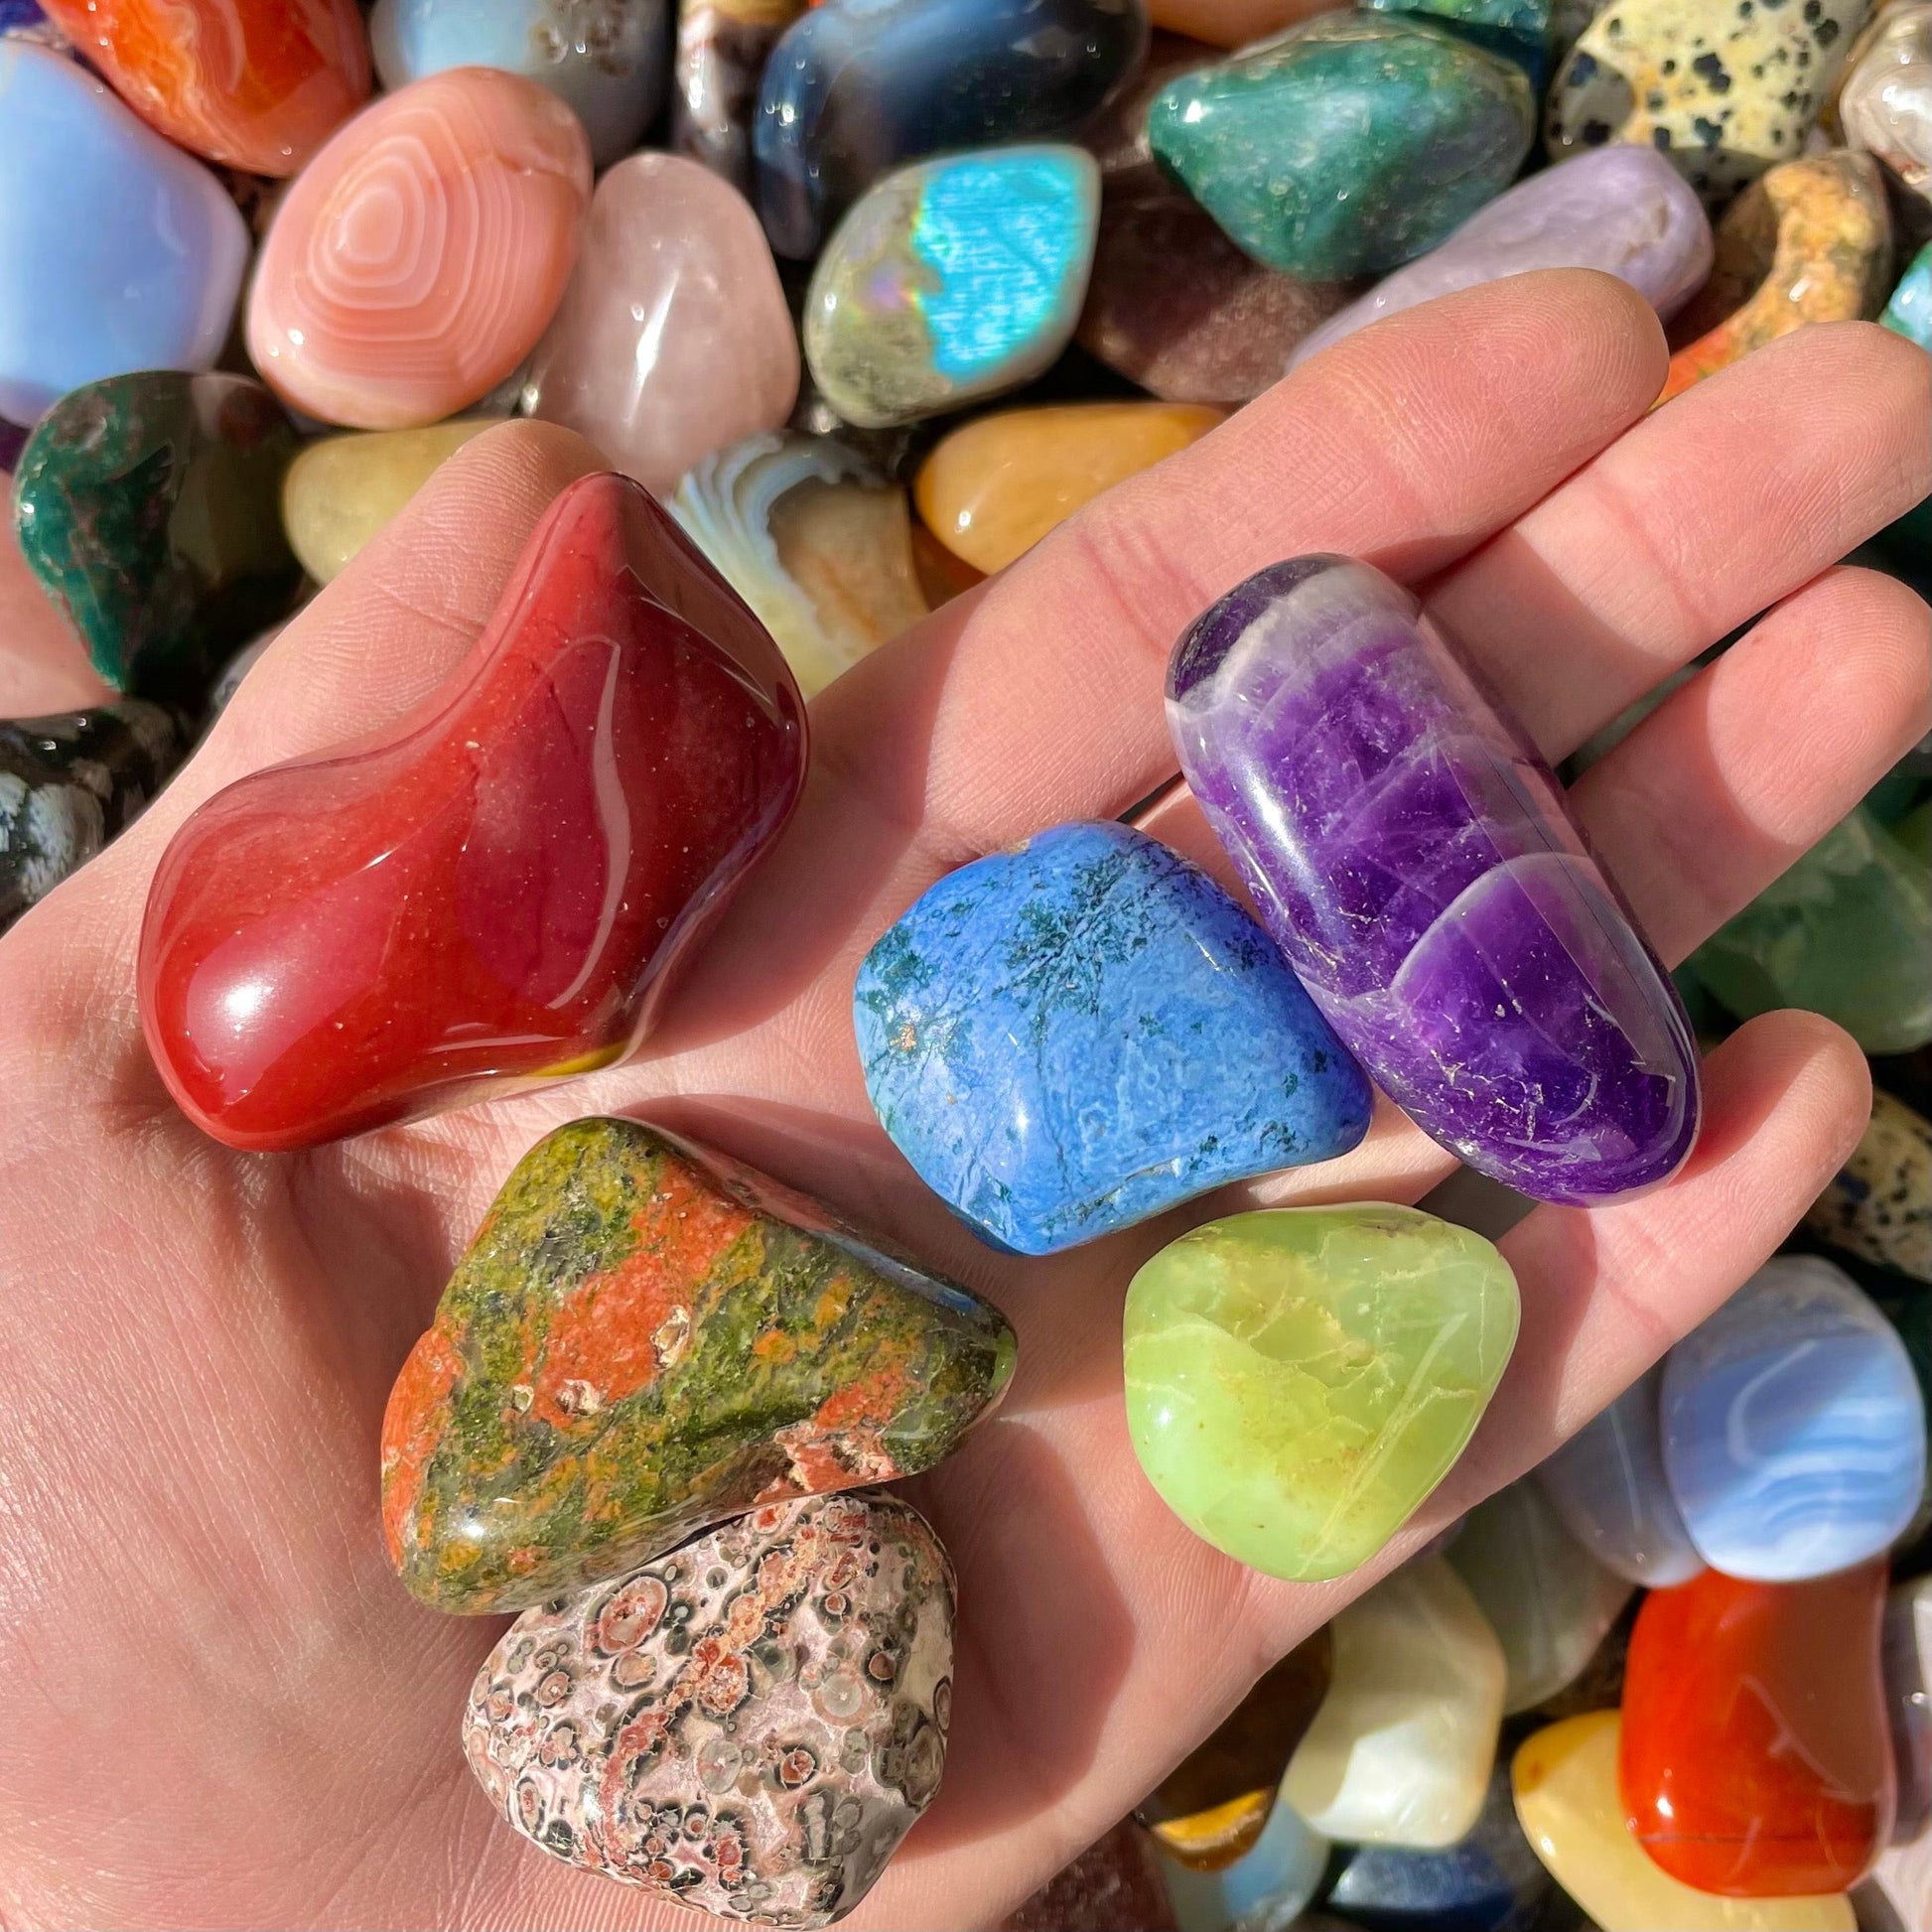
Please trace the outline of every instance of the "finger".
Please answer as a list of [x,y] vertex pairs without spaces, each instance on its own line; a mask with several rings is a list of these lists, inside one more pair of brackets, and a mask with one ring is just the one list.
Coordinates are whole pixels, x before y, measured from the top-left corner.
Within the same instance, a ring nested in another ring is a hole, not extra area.
[[1932,445],[1925,433],[1932,362],[1916,345],[1870,324],[1811,327],[1768,345],[1644,420],[1430,592],[1429,608],[1475,656],[1547,757],[1561,758],[1668,674],[1766,607],[1800,587],[1921,499],[1932,485]]

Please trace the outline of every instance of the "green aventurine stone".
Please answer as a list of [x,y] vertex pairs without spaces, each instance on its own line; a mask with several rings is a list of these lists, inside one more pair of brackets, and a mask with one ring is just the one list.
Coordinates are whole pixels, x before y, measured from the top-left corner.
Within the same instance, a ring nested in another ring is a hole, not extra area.
[[1840,824],[1691,956],[1699,977],[1717,999],[1741,1019],[1786,1006],[1818,1012],[1842,1025],[1867,1053],[1903,1053],[1932,1040],[1932,876],[1863,805]]
[[1125,1316],[1126,1401],[1130,1433],[1143,1468],[1168,1505],[1202,1538],[1254,1570],[1305,1582],[1341,1576],[1373,1556],[1452,1466],[1487,1405],[1513,1349],[1520,1311],[1514,1275],[1495,1248],[1474,1233],[1405,1206],[1375,1205],[1258,1211],[1211,1222],[1176,1240],[1142,1267],[1129,1289]]
[[765,1502],[908,1476],[939,1462],[1003,1394],[1015,1360],[1015,1336],[998,1311],[963,1290],[865,1245],[809,1201],[735,1164],[628,1121],[595,1117],[556,1130],[517,1165],[443,1296],[433,1327],[418,1341],[391,1394],[382,1434],[383,1514],[391,1555],[408,1588],[434,1607],[468,1614],[516,1609],[651,1561],[702,1528]]
[[52,599],[71,618],[102,677],[119,689],[197,707],[223,661],[290,609],[300,586],[301,570],[283,534],[279,505],[282,476],[297,451],[295,430],[268,389],[244,377],[159,371],[110,377],[69,392],[43,418],[21,454],[15,480],[15,514],[22,551]]
[[1219,65],[1178,76],[1157,95],[1149,111],[1148,132],[1154,151],[1240,247],[1267,265],[1307,278],[1380,274],[1433,247],[1512,182],[1534,130],[1534,97],[1523,69],[1431,22],[1392,14],[1339,12],[1318,15]]

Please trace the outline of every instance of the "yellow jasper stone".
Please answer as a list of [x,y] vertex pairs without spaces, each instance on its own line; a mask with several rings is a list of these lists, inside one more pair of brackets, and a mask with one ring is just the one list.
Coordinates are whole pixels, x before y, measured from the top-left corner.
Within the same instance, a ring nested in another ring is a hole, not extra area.
[[1520,1312],[1515,1279],[1503,1257],[1482,1237],[1409,1207],[1375,1204],[1254,1211],[1203,1224],[1162,1250],[1135,1275],[1124,1308],[1126,1404],[1131,1438],[1144,1470],[1165,1501],[1196,1534],[1242,1563],[1277,1578],[1306,1582],[1342,1576],[1375,1554],[1453,1465],[1486,1407],[1514,1347]]
[[1110,487],[1196,441],[1225,419],[1225,411],[1202,405],[1127,401],[1011,410],[980,418],[949,434],[929,455],[915,479],[914,497],[920,516],[932,533],[965,562],[990,575],[1016,559],[1080,507]]
[[424,428],[333,436],[307,446],[290,467],[283,482],[282,518],[288,540],[309,576],[320,585],[330,582],[404,506],[452,454],[502,418],[460,419]]
[[1857,1921],[1850,1899],[1839,1894],[1752,1898],[1721,1896],[1696,1890],[1668,1875],[1651,1861],[1627,1826],[1618,1787],[1620,1713],[1605,1710],[1569,1719],[1536,1732],[1519,1747],[1511,1767],[1517,1820],[1536,1853],[1566,1891],[1603,1932],[1856,1932]]

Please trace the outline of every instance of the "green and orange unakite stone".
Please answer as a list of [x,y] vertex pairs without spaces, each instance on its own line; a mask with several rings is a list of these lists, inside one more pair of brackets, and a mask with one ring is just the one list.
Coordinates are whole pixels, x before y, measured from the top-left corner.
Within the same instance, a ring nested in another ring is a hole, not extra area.
[[768,1502],[907,1476],[937,1464],[1005,1392],[1017,1346],[1004,1316],[966,1291],[875,1250],[800,1196],[722,1158],[630,1121],[593,1117],[555,1131],[522,1160],[497,1197],[392,1390],[382,1434],[383,1516],[390,1553],[407,1587],[431,1606],[465,1614],[515,1610],[648,1562],[708,1525]]

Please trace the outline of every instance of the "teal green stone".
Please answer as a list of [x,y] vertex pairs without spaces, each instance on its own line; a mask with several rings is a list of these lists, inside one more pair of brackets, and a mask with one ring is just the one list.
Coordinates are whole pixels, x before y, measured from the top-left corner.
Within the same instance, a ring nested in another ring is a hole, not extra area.
[[1431,21],[1375,12],[1321,14],[1219,65],[1178,76],[1157,95],[1149,111],[1148,135],[1154,151],[1236,243],[1256,259],[1290,274],[1324,278],[1383,273],[1435,246],[1511,183],[1530,146],[1536,113],[1533,91],[1521,67]]
[[1371,11],[1428,18],[1458,33],[1475,44],[1521,65],[1539,91],[1548,73],[1553,33],[1552,0],[1360,0]]
[[1883,326],[1928,349],[1932,349],[1932,241],[1919,249],[1894,289],[1878,319]]
[[1906,1053],[1932,1040],[1932,876],[1867,807],[1861,806],[1692,955],[1698,978],[1723,1005],[1741,1019],[1783,1007],[1816,1011],[1842,1025],[1867,1053]]
[[281,479],[297,450],[296,431],[265,386],[238,376],[159,371],[109,377],[70,391],[44,416],[20,456],[13,506],[22,552],[50,596],[74,623],[102,677],[120,690],[197,707],[227,657],[289,610],[300,588],[301,569],[283,534],[280,511]]
[[1516,1281],[1502,1254],[1478,1235],[1409,1207],[1378,1204],[1256,1211],[1208,1223],[1173,1241],[1140,1269],[1129,1289],[1124,1315],[1126,1406],[1131,1440],[1144,1470],[1169,1507],[1201,1538],[1250,1568],[1291,1581],[1339,1577],[1371,1558],[1452,1467],[1487,1406],[1513,1350],[1520,1316]]

